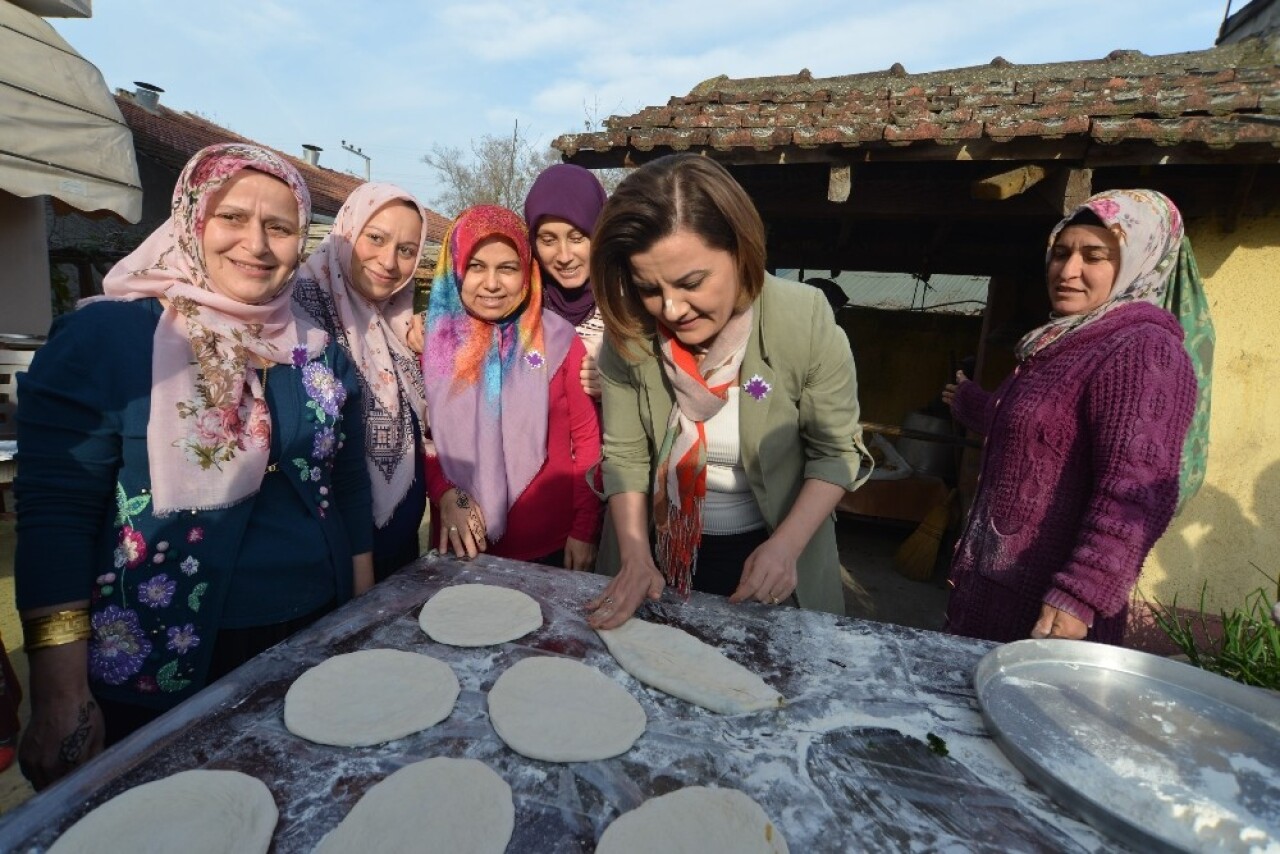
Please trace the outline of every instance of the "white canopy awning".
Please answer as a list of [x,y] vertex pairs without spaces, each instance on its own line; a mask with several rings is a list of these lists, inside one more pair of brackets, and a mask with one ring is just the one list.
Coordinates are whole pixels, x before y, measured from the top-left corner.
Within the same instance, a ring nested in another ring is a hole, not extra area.
[[132,136],[99,70],[78,54],[46,21],[10,3],[0,0],[0,189],[22,198],[49,194],[82,211],[111,210],[133,224],[141,218],[142,194]]

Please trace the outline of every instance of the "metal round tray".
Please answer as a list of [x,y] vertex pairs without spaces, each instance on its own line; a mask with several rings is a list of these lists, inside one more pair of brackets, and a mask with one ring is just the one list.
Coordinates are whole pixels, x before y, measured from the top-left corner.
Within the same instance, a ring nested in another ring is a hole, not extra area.
[[1127,649],[1082,641],[1024,640],[998,647],[984,657],[975,671],[975,689],[986,725],[1006,755],[1030,779],[1100,829],[1140,851],[1272,851],[1280,849],[1280,694],[1246,686],[1183,663]]

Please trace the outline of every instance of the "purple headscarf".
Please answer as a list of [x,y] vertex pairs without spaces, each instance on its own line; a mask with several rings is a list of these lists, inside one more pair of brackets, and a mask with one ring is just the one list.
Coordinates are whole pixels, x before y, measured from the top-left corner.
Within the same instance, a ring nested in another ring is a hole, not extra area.
[[[572,164],[555,164],[542,171],[531,188],[525,201],[524,212],[531,239],[535,242],[539,221],[546,217],[556,217],[567,221],[589,238],[593,235],[596,222],[606,200],[605,190],[593,173],[586,169]],[[544,306],[576,326],[589,317],[595,309],[595,299],[589,281],[581,288],[568,289],[561,286],[550,270],[543,269]]]

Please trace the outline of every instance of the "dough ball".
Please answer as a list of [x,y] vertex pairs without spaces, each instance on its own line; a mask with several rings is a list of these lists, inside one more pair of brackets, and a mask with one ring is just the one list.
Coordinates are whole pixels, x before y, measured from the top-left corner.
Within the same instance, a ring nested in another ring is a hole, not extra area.
[[370,788],[338,826],[321,840],[314,854],[344,854],[348,852],[439,851],[454,854],[500,854],[505,851],[514,827],[514,805],[510,786],[484,763],[472,759],[433,758],[403,767]]
[[500,644],[519,638],[540,627],[543,621],[541,609],[537,601],[520,591],[492,585],[478,584],[463,584],[444,588],[433,596],[422,608],[419,623],[424,632],[435,642],[460,647],[474,647]]
[[189,770],[132,788],[99,806],[79,820],[50,847],[49,854],[99,854],[103,852],[129,852],[133,854],[163,854],[179,847],[186,854],[243,854],[267,852],[278,818],[278,809],[271,793],[261,780],[233,770]]
[[722,714],[740,714],[780,707],[785,701],[781,694],[767,685],[759,676],[723,655],[720,651],[676,627],[652,623],[633,618],[617,628],[598,632],[619,665],[638,680],[663,692]]
[[647,718],[639,702],[618,684],[595,668],[573,660],[549,656],[525,658],[499,676],[488,695],[489,716],[494,728],[505,743],[518,753],[531,758],[555,762],[593,761],[612,757],[626,752],[645,731]]
[[290,687],[285,697],[284,720],[287,730],[312,742],[340,746],[365,746],[385,743],[429,727],[449,717],[461,688],[450,666],[426,655],[390,649],[372,649],[335,656],[306,671]]
[[603,833],[596,849],[597,854],[671,854],[675,852],[698,852],[706,854],[785,854],[789,848],[778,829],[754,800],[738,790],[695,786],[682,789],[647,801],[638,808],[620,816]]

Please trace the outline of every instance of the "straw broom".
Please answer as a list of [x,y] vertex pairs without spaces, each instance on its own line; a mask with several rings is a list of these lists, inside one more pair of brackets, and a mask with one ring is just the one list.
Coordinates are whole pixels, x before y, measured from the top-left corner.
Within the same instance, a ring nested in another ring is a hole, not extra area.
[[892,560],[895,570],[905,577],[917,581],[928,581],[933,576],[941,539],[948,526],[953,503],[956,497],[956,489],[951,489],[944,500],[931,509],[917,528],[897,549]]

